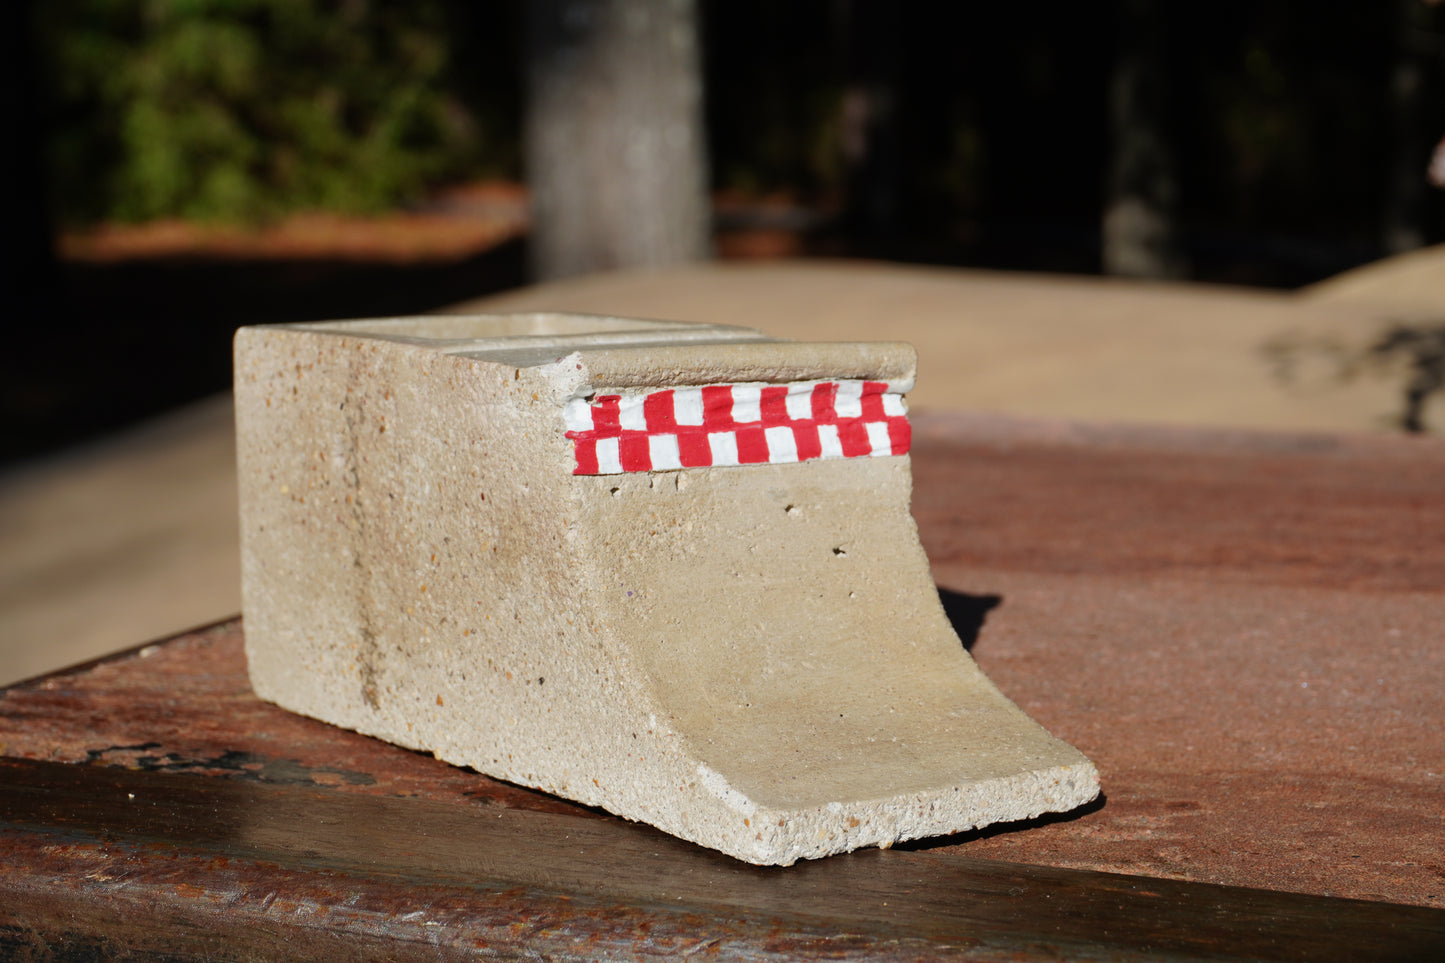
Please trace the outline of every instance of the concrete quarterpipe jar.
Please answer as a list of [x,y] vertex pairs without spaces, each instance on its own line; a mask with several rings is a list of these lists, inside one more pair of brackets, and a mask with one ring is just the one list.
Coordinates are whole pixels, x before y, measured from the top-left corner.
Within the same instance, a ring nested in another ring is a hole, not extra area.
[[964,650],[941,609],[912,517],[906,392],[914,380],[915,354],[907,344],[779,342],[747,328],[530,313],[244,327],[235,342],[246,648],[255,691],[283,707],[616,813],[757,864],[777,864],[1072,809],[1098,794],[1098,774],[1084,755],[1048,734],[991,685]]

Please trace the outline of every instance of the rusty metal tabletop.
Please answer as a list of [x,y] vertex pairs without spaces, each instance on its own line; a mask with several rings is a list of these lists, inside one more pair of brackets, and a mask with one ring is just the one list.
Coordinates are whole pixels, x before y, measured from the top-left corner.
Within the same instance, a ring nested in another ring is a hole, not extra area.
[[1105,796],[1077,813],[779,868],[750,867],[636,824],[285,712],[255,699],[246,681],[240,620],[228,621],[0,691],[0,956],[23,958],[627,958],[1294,959],[1445,959],[1445,444],[1437,439],[1271,434],[1070,424],[955,413],[915,417],[915,512],[946,610],[983,669],[1026,711],[1099,764]]

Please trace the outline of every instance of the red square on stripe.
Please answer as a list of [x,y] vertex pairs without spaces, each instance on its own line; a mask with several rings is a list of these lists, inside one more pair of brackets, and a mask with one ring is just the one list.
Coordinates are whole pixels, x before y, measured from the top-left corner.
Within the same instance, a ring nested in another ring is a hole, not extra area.
[[883,393],[886,385],[879,382],[865,382],[862,387],[861,402],[862,420],[867,421],[882,421],[886,417],[883,405]]
[[644,417],[649,431],[656,433],[674,433],[677,428],[675,419],[674,396],[672,389],[651,393],[645,397],[643,405]]
[[765,427],[787,424],[788,420],[786,401],[788,390],[787,386],[767,386],[762,389],[760,395],[760,422]]
[[812,409],[813,419],[820,423],[832,423],[837,420],[836,407],[837,383],[825,382],[816,385],[812,393]]
[[862,420],[850,418],[839,422],[838,427],[841,450],[845,457],[859,457],[869,455],[872,449],[865,424]]
[[806,422],[797,424],[793,431],[798,460],[803,461],[820,457],[822,452],[818,429],[816,424]]
[[891,446],[891,454],[896,455],[904,455],[909,453],[911,445],[911,425],[906,417],[892,417],[887,421]]
[[576,467],[573,474],[590,475],[598,474],[598,461],[596,451],[596,441],[592,439],[583,439],[579,438],[574,441],[575,449],[575,457]]
[[739,464],[751,464],[764,463],[768,461],[768,448],[764,429],[760,427],[750,427],[737,430],[735,434],[738,453]]
[[622,469],[627,472],[638,471],[647,471],[651,469],[651,459],[648,438],[645,432],[628,432],[619,439],[619,459]]
[[607,395],[596,398],[592,406],[593,429],[598,437],[616,437],[620,431],[620,395]]
[[734,424],[732,416],[733,402],[732,387],[725,386],[706,386],[701,389],[703,408],[703,428],[709,431],[730,430]]
[[687,432],[678,432],[677,437],[680,463],[687,468],[711,466],[712,460],[712,455],[706,432],[701,431],[691,431]]

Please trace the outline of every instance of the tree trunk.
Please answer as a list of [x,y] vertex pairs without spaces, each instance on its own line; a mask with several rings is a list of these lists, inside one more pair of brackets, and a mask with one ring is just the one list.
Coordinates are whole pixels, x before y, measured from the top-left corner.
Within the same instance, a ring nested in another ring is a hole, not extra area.
[[614,268],[663,265],[705,258],[710,251],[710,220],[696,0],[535,0],[528,4],[528,99],[525,137],[528,184],[531,192],[533,224],[531,243],[534,274],[543,280]]
[[1121,0],[1119,7],[1119,45],[1111,82],[1109,106],[1112,142],[1103,230],[1103,270],[1110,275],[1157,278],[1179,277],[1187,273],[1176,220],[1179,201],[1178,176],[1165,132],[1166,112],[1163,41],[1163,6],[1161,0]]

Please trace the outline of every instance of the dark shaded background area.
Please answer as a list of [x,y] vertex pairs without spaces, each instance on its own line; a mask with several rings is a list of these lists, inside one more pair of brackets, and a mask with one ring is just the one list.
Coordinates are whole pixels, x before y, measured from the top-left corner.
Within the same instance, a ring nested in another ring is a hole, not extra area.
[[[711,172],[720,229],[779,233],[785,252],[1024,270],[1097,273],[1101,263],[1100,225],[1111,161],[1109,83],[1120,57],[1120,16],[1130,0],[1107,4],[941,5],[873,0],[733,1],[700,5]],[[1301,6],[1277,0],[1224,0],[1206,5],[1161,4],[1156,42],[1163,55],[1164,134],[1175,160],[1177,232],[1192,279],[1282,287],[1305,284],[1388,253],[1389,221],[1403,209],[1421,243],[1445,238],[1443,195],[1422,185],[1427,151],[1445,132],[1445,23],[1439,6],[1365,1]],[[6,352],[0,355],[1,465],[83,439],[228,386],[230,333],[239,324],[422,311],[526,282],[525,240],[464,258],[387,262],[317,256],[296,260],[178,255],[101,262],[52,256],[65,198],[82,191],[73,168],[57,169],[46,150],[58,125],[89,122],[60,103],[42,47],[33,42],[37,2],[6,6],[7,113],[16,123],[7,206]],[[523,60],[520,3],[436,2],[451,52],[444,83],[487,135],[468,168],[478,176],[519,178]],[[93,158],[97,179],[115,161],[97,144]]]
[[35,326],[16,326],[12,352],[0,365],[0,416],[7,421],[4,461],[57,448],[122,426],[145,416],[227,389],[231,375],[231,337],[237,327],[248,324],[419,313],[521,284],[525,279],[522,242],[513,241],[484,253],[458,261],[374,262],[347,258],[294,260],[196,257],[142,258],[114,263],[60,262],[53,269],[59,292],[34,308]]
[[[1110,155],[1107,89],[1118,51],[1117,4],[945,5],[921,15],[916,5],[741,3],[708,5],[709,120],[719,185],[789,190],[816,197],[852,191],[853,217],[831,225],[836,248],[903,260],[1091,273],[1099,271],[1099,222]],[[1224,0],[1206,5],[1163,4],[1160,28],[1165,66],[1166,135],[1172,144],[1180,183],[1182,231],[1195,279],[1293,288],[1384,254],[1381,232],[1394,154],[1404,147],[1416,153],[1410,176],[1423,184],[1424,142],[1445,135],[1445,106],[1440,95],[1442,36],[1411,30],[1406,47],[1399,4],[1365,2],[1319,5]],[[834,90],[874,86],[888,92],[892,119],[878,132],[878,157],[850,184],[843,161],[805,142],[827,140],[831,84]],[[1402,134],[1393,128],[1392,70],[1404,56],[1419,56],[1423,72],[1414,127]],[[1428,241],[1442,239],[1442,198],[1425,192],[1418,216]],[[1420,22],[1435,25],[1439,14],[1417,3]]]

